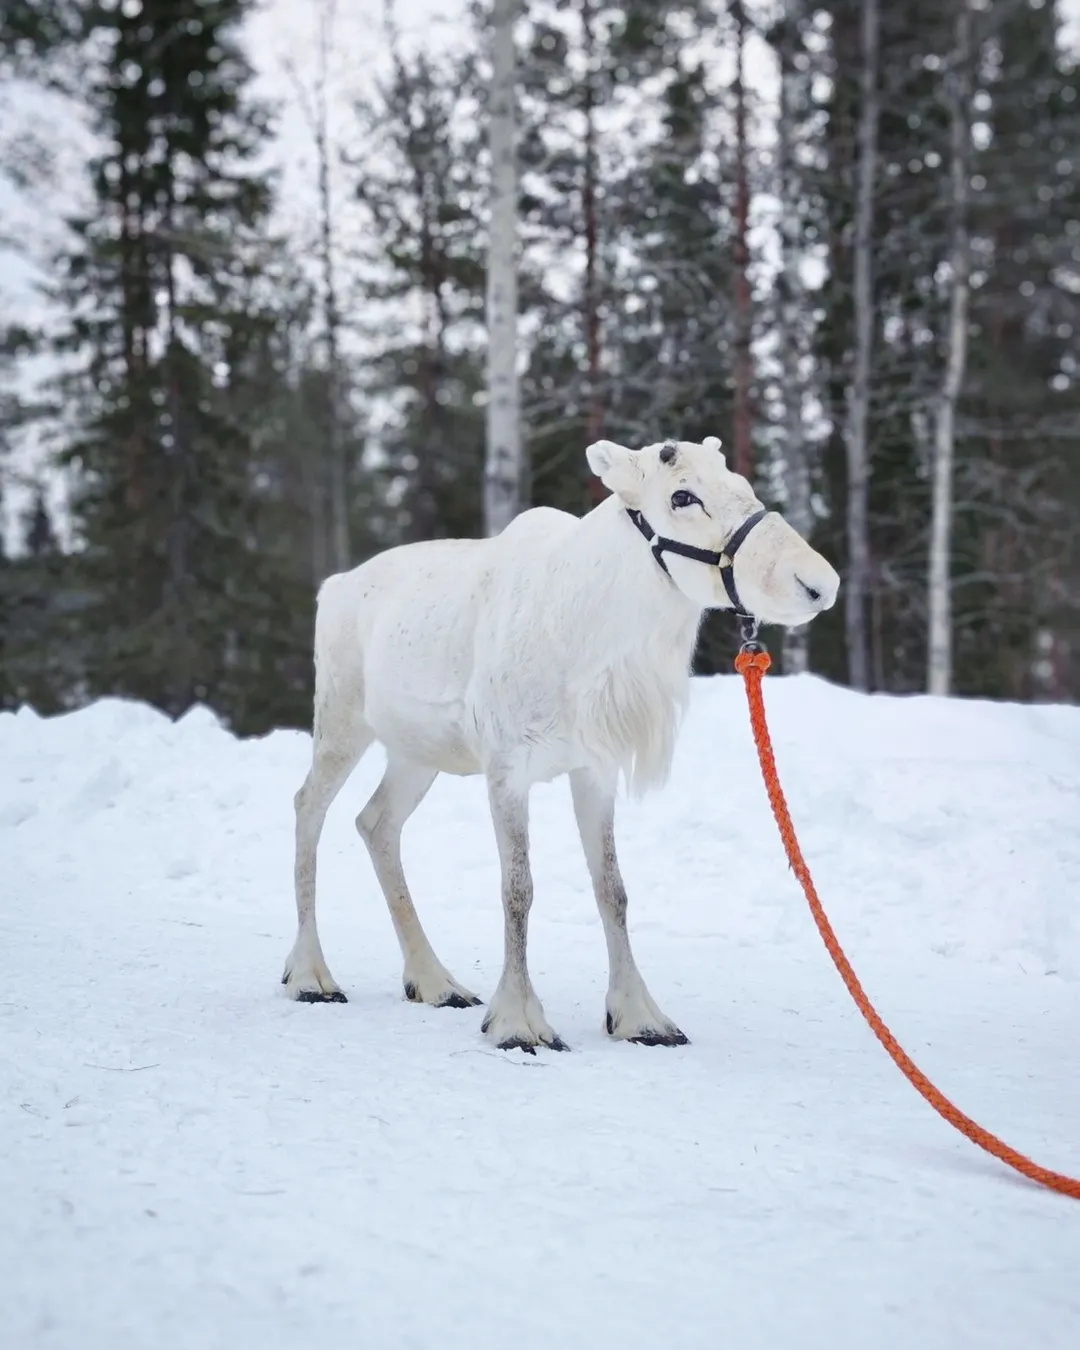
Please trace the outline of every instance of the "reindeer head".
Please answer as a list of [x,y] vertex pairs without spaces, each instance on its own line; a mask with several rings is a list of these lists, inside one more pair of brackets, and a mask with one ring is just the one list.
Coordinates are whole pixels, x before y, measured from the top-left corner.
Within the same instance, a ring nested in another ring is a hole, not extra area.
[[658,562],[688,599],[703,608],[742,609],[763,622],[795,627],[834,605],[840,581],[835,569],[775,512],[766,512],[746,479],[728,469],[718,438],[710,437],[702,443],[668,441],[633,450],[606,440],[589,445],[586,453],[591,469],[627,509],[639,531],[649,539]]

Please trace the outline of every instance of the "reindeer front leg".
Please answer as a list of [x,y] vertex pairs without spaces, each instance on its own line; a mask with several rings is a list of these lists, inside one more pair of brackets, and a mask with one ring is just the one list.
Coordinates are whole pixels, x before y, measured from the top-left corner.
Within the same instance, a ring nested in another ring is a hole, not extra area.
[[482,1026],[483,1032],[501,1049],[521,1049],[534,1054],[536,1047],[542,1045],[554,1050],[566,1050],[567,1046],[549,1025],[528,974],[526,957],[528,917],[533,897],[533,887],[528,852],[528,795],[510,786],[507,774],[497,772],[488,774],[489,801],[495,829],[502,874],[502,894],[505,924],[505,950],[503,971]]
[[589,770],[575,770],[570,776],[576,818],[605,934],[609,960],[609,985],[606,1003],[606,1030],[611,1036],[641,1044],[671,1046],[688,1044],[688,1038],[655,1004],[636,965],[627,932],[627,897],[616,855],[614,833],[614,793]]

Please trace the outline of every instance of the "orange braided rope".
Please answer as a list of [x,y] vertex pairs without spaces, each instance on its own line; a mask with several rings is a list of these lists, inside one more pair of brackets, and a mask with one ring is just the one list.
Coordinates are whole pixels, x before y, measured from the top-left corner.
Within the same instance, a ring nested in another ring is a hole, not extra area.
[[969,1140],[1030,1179],[1064,1195],[1080,1200],[1080,1180],[1046,1169],[1011,1147],[964,1114],[936,1088],[904,1051],[872,1005],[842,949],[820,901],[797,839],[779,779],[766,720],[761,683],[771,664],[770,654],[751,643],[740,652],[734,665],[744,679],[755,741],[768,796],[791,866],[801,884],[819,932],[832,959],[862,1015],[903,1074],[929,1104]]

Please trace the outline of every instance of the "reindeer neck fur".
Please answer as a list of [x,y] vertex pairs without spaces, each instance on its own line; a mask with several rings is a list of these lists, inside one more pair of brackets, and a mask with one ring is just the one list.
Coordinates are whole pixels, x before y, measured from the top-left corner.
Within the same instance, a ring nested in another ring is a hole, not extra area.
[[703,611],[680,591],[659,566],[619,500],[611,496],[581,520],[562,556],[580,578],[580,595],[573,620],[575,633],[581,634],[581,666],[573,678],[580,714],[579,731],[591,756],[614,776],[621,773],[634,796],[663,783],[670,771],[678,728],[688,700],[691,660]]

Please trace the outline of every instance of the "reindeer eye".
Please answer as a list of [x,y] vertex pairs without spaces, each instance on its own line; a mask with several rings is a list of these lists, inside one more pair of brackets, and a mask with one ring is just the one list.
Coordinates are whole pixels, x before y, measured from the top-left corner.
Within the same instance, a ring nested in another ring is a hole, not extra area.
[[684,489],[680,489],[673,493],[671,500],[672,507],[676,509],[684,508],[694,504],[701,505],[700,499],[693,493]]

